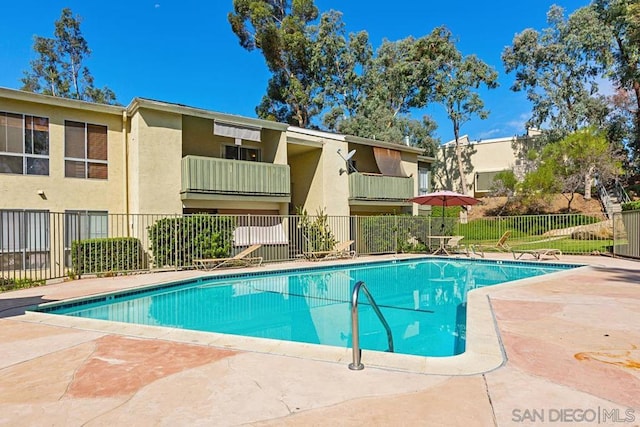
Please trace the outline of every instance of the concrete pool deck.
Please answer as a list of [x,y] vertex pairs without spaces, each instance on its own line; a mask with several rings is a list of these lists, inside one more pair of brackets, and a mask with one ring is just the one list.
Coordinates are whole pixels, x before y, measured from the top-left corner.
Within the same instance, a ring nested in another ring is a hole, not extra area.
[[[24,312],[25,307],[40,303],[81,297],[211,274],[197,271],[171,272],[103,278],[90,278],[0,294],[0,425],[254,425],[258,426],[279,425],[547,425],[576,422],[580,425],[639,425],[640,417],[640,262],[614,258],[561,256],[561,262],[589,264],[589,267],[470,292],[468,316],[484,316],[481,330],[468,332],[468,355],[459,358],[406,360],[402,356],[363,352],[364,371],[350,371],[351,352],[313,345],[293,355],[278,342],[263,342],[266,346],[254,351],[255,342],[225,341],[225,337],[160,328],[140,327]],[[396,366],[376,357],[395,356]],[[294,266],[316,265],[297,261]],[[267,265],[265,270],[281,266]]]

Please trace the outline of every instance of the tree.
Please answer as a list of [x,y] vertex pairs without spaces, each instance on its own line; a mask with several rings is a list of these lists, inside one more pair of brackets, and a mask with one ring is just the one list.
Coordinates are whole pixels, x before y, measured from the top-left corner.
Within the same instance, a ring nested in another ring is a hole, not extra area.
[[[621,119],[627,119],[632,125],[622,125],[631,130],[628,139],[636,161],[640,162],[640,4],[635,0],[596,0],[587,8],[594,11],[599,21],[599,25],[607,35],[608,46],[597,50],[597,59],[603,68],[607,77],[613,80],[616,86],[618,96],[625,96],[633,100],[634,108],[626,110],[620,114],[615,115],[615,122],[621,123]],[[621,94],[627,92],[626,96]]]
[[31,61],[31,70],[24,72],[22,90],[49,95],[107,104],[116,104],[116,97],[113,91],[106,87],[99,89],[94,86],[94,79],[87,67],[83,65],[84,60],[90,56],[91,52],[86,41],[82,35],[80,28],[81,19],[78,15],[74,17],[69,7],[62,10],[60,19],[55,22],[54,38],[35,36],[33,48],[38,57]]
[[323,124],[328,130],[348,133],[363,137],[401,143],[408,137],[413,145],[422,146],[429,155],[435,152],[432,134],[436,126],[428,115],[416,120],[410,116],[410,110],[418,106],[415,101],[420,89],[420,83],[426,81],[429,75],[425,70],[432,66],[432,55],[426,55],[425,45],[440,37],[441,30],[435,31],[429,36],[416,40],[412,37],[396,42],[385,41],[374,55],[367,33],[363,31],[347,35],[340,12],[330,11],[320,15],[312,0],[287,1],[265,0],[235,0],[233,12],[227,17],[243,48],[261,50],[272,76],[269,81],[266,93],[256,111],[261,118],[287,122],[302,127],[319,127]]
[[331,117],[337,130],[359,136],[393,142],[409,141],[412,145],[423,148],[426,154],[435,155],[436,140],[432,135],[436,127],[435,122],[427,114],[418,120],[410,115],[417,109],[424,107],[433,100],[436,72],[442,67],[443,61],[454,48],[449,31],[443,27],[438,27],[429,34],[420,38],[409,37],[395,42],[384,40],[363,70],[359,88],[360,95],[354,109],[340,103],[334,106]]
[[591,185],[593,177],[597,175],[599,180],[606,181],[621,174],[622,162],[620,156],[613,152],[611,144],[607,140],[604,133],[591,127],[582,129],[567,136],[560,141],[546,145],[542,151],[538,168],[526,175],[522,188],[524,192],[530,194],[534,191],[545,194],[556,193],[562,193],[567,200],[567,208],[570,213],[575,193],[583,188],[586,199],[590,198]]
[[320,113],[324,107],[322,91],[323,71],[327,64],[334,63],[333,53],[328,49],[324,49],[317,47],[327,38],[330,44],[340,35],[335,34],[343,30],[339,16],[336,12],[330,12],[322,16],[321,25],[313,25],[320,15],[312,0],[233,0],[234,11],[227,15],[233,32],[238,36],[241,46],[248,50],[257,49],[261,50],[272,76],[268,83],[267,91],[256,111],[259,117],[294,124],[301,127],[309,127],[312,118]]
[[489,113],[484,107],[484,102],[476,91],[482,84],[490,89],[497,87],[497,72],[474,55],[464,57],[456,50],[450,53],[444,64],[435,75],[435,100],[443,105],[453,128],[455,144],[455,154],[458,171],[460,178],[460,191],[464,193],[469,189],[466,179],[463,156],[463,149],[460,140],[460,130],[462,125],[471,119],[474,115],[482,119],[487,118]]
[[515,36],[512,46],[508,47],[503,51],[502,58],[507,72],[515,72],[515,81],[511,89],[515,91],[526,91],[527,97],[533,104],[532,116],[526,125],[539,128],[545,123],[553,135],[550,140],[557,140],[585,126],[592,125],[601,126],[608,112],[605,98],[597,94],[598,86],[599,66],[595,60],[597,51],[607,46],[608,33],[600,28],[598,20],[592,10],[583,8],[575,12],[569,19],[565,21],[563,8],[553,5],[546,16],[550,26],[541,32],[529,28]]

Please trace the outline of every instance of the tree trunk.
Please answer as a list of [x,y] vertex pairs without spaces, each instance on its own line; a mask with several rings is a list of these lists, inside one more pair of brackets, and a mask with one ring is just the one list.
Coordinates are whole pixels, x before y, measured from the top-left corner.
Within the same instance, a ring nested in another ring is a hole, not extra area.
[[594,167],[589,167],[589,168],[585,175],[584,188],[584,199],[586,200],[590,200],[591,198],[591,190],[593,177]]
[[466,176],[464,170],[463,162],[462,157],[462,148],[459,141],[459,130],[458,125],[454,124],[455,149],[456,160],[460,177],[461,190],[460,188],[459,193],[466,194],[468,189],[468,185],[466,180]]

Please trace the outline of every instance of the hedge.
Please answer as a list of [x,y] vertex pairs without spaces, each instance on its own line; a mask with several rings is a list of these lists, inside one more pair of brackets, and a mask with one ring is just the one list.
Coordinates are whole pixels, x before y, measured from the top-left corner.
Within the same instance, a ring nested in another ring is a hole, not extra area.
[[236,221],[234,217],[199,214],[190,216],[161,219],[148,228],[148,232],[155,267],[162,267],[173,266],[178,267],[189,266],[193,265],[193,259],[204,258],[215,258],[228,257],[231,252],[233,237],[233,232],[236,227]]
[[72,242],[71,252],[72,258],[72,265],[75,273],[79,274],[88,273],[95,273],[116,272],[138,270],[144,268],[142,249],[141,242],[136,238],[99,238],[95,239],[77,240]]

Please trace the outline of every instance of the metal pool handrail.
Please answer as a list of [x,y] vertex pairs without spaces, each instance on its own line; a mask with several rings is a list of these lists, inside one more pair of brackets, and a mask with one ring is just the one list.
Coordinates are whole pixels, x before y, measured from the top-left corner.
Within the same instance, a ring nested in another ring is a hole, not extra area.
[[360,289],[362,289],[370,304],[386,330],[389,347],[387,351],[394,352],[392,333],[390,328],[387,322],[365,284],[363,281],[358,281],[354,286],[352,294],[351,307],[352,331],[352,339],[353,361],[348,367],[352,370],[360,370],[364,369],[364,365],[361,362],[361,351],[359,343],[359,331],[358,308],[358,298]]

